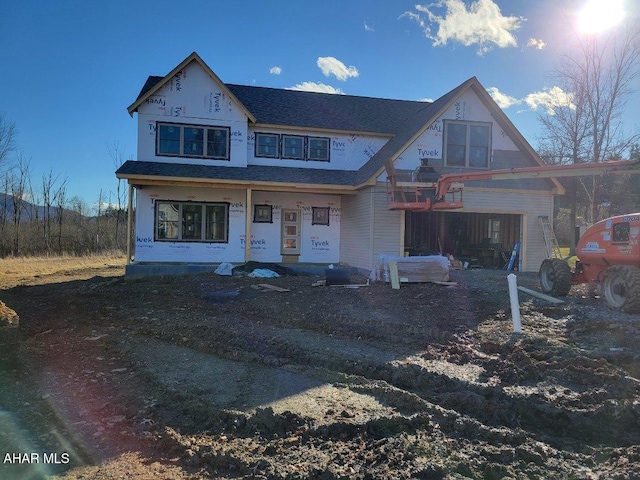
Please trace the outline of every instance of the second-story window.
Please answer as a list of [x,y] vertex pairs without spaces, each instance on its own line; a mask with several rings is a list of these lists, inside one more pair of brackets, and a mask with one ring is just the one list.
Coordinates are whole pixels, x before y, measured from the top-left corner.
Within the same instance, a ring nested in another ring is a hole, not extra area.
[[179,156],[216,159],[229,160],[229,127],[194,126],[190,125],[157,123],[157,131],[156,154],[163,156]]
[[301,136],[283,135],[282,138],[282,158],[291,159],[297,159],[304,160],[304,142],[305,138]]
[[477,168],[489,168],[489,164],[491,145],[491,125],[486,123],[445,121],[445,165],[450,166]]
[[319,137],[308,137],[308,149],[307,156],[308,160],[323,161],[329,161],[329,138]]
[[263,157],[278,158],[280,153],[279,144],[279,134],[255,133],[255,157]]

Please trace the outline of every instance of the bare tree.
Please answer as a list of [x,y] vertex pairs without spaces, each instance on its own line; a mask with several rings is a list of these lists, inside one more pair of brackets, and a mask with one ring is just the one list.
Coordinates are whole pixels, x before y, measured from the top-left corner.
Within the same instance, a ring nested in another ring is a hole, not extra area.
[[[621,33],[614,32],[605,37],[591,36],[585,39],[578,38],[578,52],[564,57],[560,68],[554,76],[570,96],[571,102],[557,108],[542,121],[547,133],[545,138],[556,140],[546,144],[558,155],[565,156],[570,163],[589,162],[601,162],[613,158],[621,158],[640,137],[638,133],[628,134],[623,131],[621,118],[626,102],[634,92],[633,83],[640,75],[640,24],[627,24]],[[598,208],[602,195],[598,188],[599,180],[590,178],[581,182],[589,196],[591,221],[596,221],[599,215]]]
[[100,189],[97,201],[96,229],[96,233],[95,244],[96,250],[100,250],[101,222],[102,210],[104,202],[104,194],[102,189]]
[[62,239],[63,233],[64,217],[66,202],[66,179],[56,190],[55,194],[56,204],[56,215],[58,226],[58,250],[59,254],[63,254]]
[[52,246],[51,241],[51,226],[52,214],[51,214],[53,199],[53,187],[56,181],[51,170],[47,175],[43,175],[42,180],[43,217],[43,237],[47,254],[50,254]]
[[1,167],[10,162],[9,156],[15,149],[15,142],[16,130],[15,123],[7,120],[4,114],[0,114],[0,167]]
[[29,176],[29,164],[20,154],[18,157],[18,165],[14,172],[11,184],[11,194],[13,206],[13,221],[14,227],[13,250],[13,255],[18,255],[20,252],[20,226],[25,202],[24,197]]
[[[586,145],[586,140],[589,134],[589,125],[586,105],[587,101],[585,89],[571,79],[565,78],[561,72],[568,71],[563,68],[556,75],[556,79],[561,86],[562,93],[558,91],[553,101],[553,111],[539,117],[545,133],[541,140],[540,153],[545,163],[552,165],[584,163],[588,161],[588,151]],[[569,232],[575,232],[577,220],[578,179],[574,178],[563,179],[569,206]],[[569,234],[570,255],[574,254],[576,241],[574,235]],[[576,88],[572,94],[567,95],[563,92],[571,88]]]
[[[122,183],[123,183],[122,179],[118,179],[115,196],[116,196],[116,220],[114,237],[115,245],[119,247],[123,245],[119,240],[121,228],[125,222],[125,207],[126,195]],[[126,158],[124,151],[117,142],[115,142],[107,146],[108,151],[112,159],[114,167],[117,169],[123,164]],[[109,208],[113,208],[111,204]]]

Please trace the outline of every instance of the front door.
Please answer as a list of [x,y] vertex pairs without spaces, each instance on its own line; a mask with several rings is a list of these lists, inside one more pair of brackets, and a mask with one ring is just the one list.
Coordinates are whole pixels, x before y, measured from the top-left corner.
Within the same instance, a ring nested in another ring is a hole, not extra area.
[[283,209],[281,223],[282,227],[281,242],[281,254],[289,256],[291,255],[300,256],[300,227],[301,223],[300,214],[300,210],[294,209]]

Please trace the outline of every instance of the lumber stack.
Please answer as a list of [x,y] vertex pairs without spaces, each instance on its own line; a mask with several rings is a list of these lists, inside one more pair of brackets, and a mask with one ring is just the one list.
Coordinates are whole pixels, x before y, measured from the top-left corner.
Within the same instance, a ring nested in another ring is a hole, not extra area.
[[408,257],[381,255],[379,259],[378,263],[370,275],[371,280],[390,282],[391,279],[389,262],[395,263],[397,269],[399,281],[411,283],[434,282],[445,282],[449,281],[449,274],[450,262],[447,257],[437,255],[429,256],[420,256]]

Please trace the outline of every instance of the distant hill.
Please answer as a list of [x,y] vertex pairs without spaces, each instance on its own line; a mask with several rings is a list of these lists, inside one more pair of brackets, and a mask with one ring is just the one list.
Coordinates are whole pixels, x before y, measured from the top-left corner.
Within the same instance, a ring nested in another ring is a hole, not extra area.
[[[31,220],[40,219],[44,218],[46,206],[36,205],[23,199],[21,203],[21,221],[27,222]],[[0,218],[2,218],[3,212],[7,221],[13,221],[14,217],[14,203],[13,196],[5,193],[0,193]],[[52,218],[58,215],[58,207],[50,206],[50,214]],[[78,213],[64,208],[63,215],[78,215]]]

